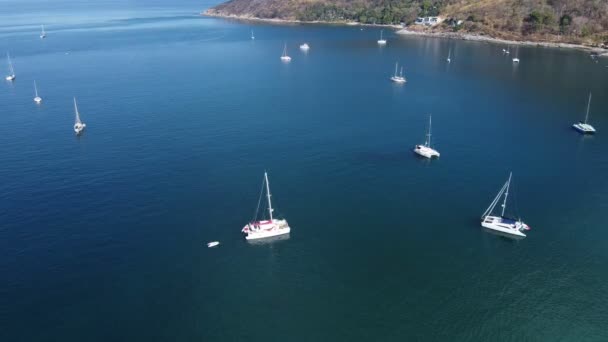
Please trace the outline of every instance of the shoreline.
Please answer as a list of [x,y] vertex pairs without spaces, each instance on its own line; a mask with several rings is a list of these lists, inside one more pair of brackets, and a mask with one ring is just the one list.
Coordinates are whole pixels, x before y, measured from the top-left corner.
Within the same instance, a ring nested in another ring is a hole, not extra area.
[[564,49],[572,49],[595,52],[604,57],[608,57],[608,49],[577,44],[567,43],[560,43],[544,41],[519,41],[497,38],[479,34],[467,33],[443,32],[430,32],[410,30],[406,27],[399,25],[369,24],[348,21],[340,22],[318,21],[307,21],[284,19],[277,19],[261,18],[245,15],[226,14],[210,9],[200,13],[203,16],[244,21],[251,21],[278,24],[311,24],[324,25],[347,26],[380,27],[384,27],[394,29],[396,34],[436,38],[455,39],[491,43],[495,44],[529,46],[534,47],[543,47]]

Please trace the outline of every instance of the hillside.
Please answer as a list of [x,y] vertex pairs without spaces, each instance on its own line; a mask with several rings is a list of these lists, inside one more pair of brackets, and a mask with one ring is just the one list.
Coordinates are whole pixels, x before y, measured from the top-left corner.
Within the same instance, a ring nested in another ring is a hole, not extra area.
[[[231,0],[206,11],[207,15],[246,17],[268,19],[339,22],[352,21],[369,24],[411,24],[420,16],[439,16],[449,19],[437,27],[423,29],[436,32],[454,31],[458,32],[482,34],[500,38],[579,43],[598,45],[608,42],[608,0]],[[456,25],[461,19],[463,24]]]

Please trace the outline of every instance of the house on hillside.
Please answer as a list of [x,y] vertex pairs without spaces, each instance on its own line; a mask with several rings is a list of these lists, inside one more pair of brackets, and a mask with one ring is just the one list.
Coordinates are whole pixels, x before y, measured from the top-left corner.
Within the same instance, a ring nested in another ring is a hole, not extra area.
[[433,26],[440,24],[443,20],[443,18],[439,17],[418,17],[415,22],[416,25]]

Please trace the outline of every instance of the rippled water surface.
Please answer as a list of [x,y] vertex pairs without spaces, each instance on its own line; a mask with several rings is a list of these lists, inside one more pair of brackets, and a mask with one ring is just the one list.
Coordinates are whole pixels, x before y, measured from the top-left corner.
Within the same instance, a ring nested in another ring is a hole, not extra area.
[[[66,1],[50,4],[31,0],[1,2],[8,11],[0,25],[0,51],[10,51],[18,79],[0,86],[0,341],[195,341],[601,341],[608,340],[608,219],[604,213],[608,208],[608,57],[595,64],[585,52],[525,47],[511,49],[522,61],[517,67],[501,53],[502,45],[400,36],[385,31],[387,47],[377,47],[379,28],[241,23],[197,16],[210,3],[191,1],[170,2]],[[293,232],[284,240],[247,244],[239,230],[253,216],[264,170],[269,172],[276,213],[288,218]],[[514,241],[482,231],[478,219],[511,172],[515,175],[508,210],[533,226],[526,239]],[[411,146],[423,142],[429,114],[433,115],[433,143],[442,157],[431,162],[414,157]],[[588,92],[593,92],[590,119],[600,133],[592,137],[582,137],[569,127],[584,116]],[[87,131],[78,139],[73,134],[72,96],[76,96]],[[400,87],[389,82],[396,60],[403,65],[408,82]],[[32,101],[34,78],[44,101],[39,107]],[[278,60],[285,43],[293,61],[287,65]],[[38,39],[39,24],[46,24],[47,40]],[[206,249],[206,241],[221,240],[219,248]],[[297,48],[305,41],[312,46],[307,54]],[[444,62],[451,48],[452,64]]]

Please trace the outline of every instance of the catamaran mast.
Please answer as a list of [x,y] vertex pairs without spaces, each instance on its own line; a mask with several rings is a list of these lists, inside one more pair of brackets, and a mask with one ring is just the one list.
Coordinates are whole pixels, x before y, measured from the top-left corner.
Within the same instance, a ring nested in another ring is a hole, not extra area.
[[271,223],[273,220],[273,210],[271,204],[271,196],[269,187],[269,183],[267,175],[267,173],[266,171],[264,176],[265,178],[266,186],[268,202],[268,207]]
[[34,80],[35,93],[35,97],[38,97],[38,95],[36,81]]
[[504,217],[504,215],[506,207],[507,199],[510,185],[512,174],[512,172],[510,172],[510,174],[509,178],[507,182],[505,194],[504,199],[502,206],[502,211],[501,216]]
[[585,119],[584,123],[587,124],[590,107],[590,104],[592,96],[591,92],[589,95],[587,110]]
[[429,127],[427,137],[427,142],[426,146],[429,147],[431,146],[431,115],[429,115]]

